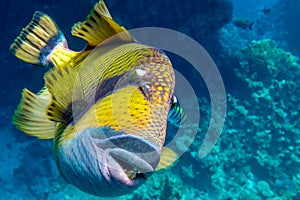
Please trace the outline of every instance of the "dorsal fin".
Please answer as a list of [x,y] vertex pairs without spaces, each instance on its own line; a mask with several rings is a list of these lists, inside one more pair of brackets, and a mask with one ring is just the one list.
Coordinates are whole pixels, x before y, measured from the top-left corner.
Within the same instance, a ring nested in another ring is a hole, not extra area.
[[47,139],[54,138],[55,133],[56,129],[56,123],[48,119],[47,114],[47,107],[50,102],[51,97],[47,89],[43,89],[37,94],[33,93],[27,89],[24,89],[22,93],[22,98],[17,110],[15,112],[13,118],[13,123],[18,129],[31,136],[35,136],[41,139]]
[[83,101],[83,95],[81,85],[77,71],[69,65],[64,66],[55,68],[46,73],[44,78],[46,87],[49,91],[52,96],[52,101],[48,108],[47,112],[49,119],[53,121],[65,123],[69,123],[73,118],[73,104],[81,106],[78,103]]
[[79,22],[75,24],[72,28],[72,35],[79,37],[87,41],[89,46],[94,47],[113,36],[118,34],[118,39],[125,42],[135,42],[135,40],[124,27],[122,27],[113,20],[103,0],[98,1],[93,8],[90,13],[87,17],[84,22]]
[[94,9],[97,13],[99,13],[108,18],[112,19],[111,15],[110,15],[109,11],[106,6],[103,0],[100,0],[99,2],[95,4]]

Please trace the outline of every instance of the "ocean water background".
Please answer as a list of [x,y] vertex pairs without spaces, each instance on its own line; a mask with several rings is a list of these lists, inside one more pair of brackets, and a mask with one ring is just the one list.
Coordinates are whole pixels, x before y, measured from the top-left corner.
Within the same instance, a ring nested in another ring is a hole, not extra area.
[[[209,155],[202,159],[198,158],[198,152],[210,120],[210,101],[208,91],[201,77],[194,74],[191,67],[184,59],[167,52],[171,59],[175,69],[181,72],[189,79],[195,90],[201,107],[201,118],[197,137],[189,149],[172,169],[154,174],[145,185],[132,194],[117,199],[223,199],[229,200],[246,199],[261,200],[300,199],[300,107],[298,99],[300,95],[300,43],[299,36],[300,0],[251,0],[247,1],[231,0],[191,0],[187,1],[173,0],[152,1],[148,0],[141,1],[135,0],[105,0],[114,19],[128,29],[151,26],[169,28],[186,34],[194,39],[204,47],[216,63],[224,81],[227,97],[227,114],[224,128],[217,144]],[[0,199],[101,199],[84,193],[66,183],[59,175],[52,156],[52,140],[40,140],[24,135],[12,126],[11,117],[18,104],[24,87],[36,92],[43,86],[43,74],[48,70],[21,62],[9,53],[9,46],[22,29],[30,20],[34,11],[39,10],[48,14],[54,19],[65,35],[71,49],[80,50],[86,45],[82,40],[72,37],[70,31],[73,24],[84,19],[96,1],[71,0],[67,1],[44,0],[40,1],[24,0],[0,1],[1,20],[0,73],[0,114],[1,118],[0,125]],[[168,137],[175,133],[170,130]]]

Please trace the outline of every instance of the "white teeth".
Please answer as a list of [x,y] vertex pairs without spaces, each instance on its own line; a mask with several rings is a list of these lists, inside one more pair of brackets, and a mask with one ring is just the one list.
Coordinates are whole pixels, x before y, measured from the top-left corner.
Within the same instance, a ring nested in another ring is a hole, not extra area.
[[136,178],[138,174],[142,174],[141,173],[138,169],[130,170],[129,171],[125,169],[124,170],[125,174],[129,177],[127,178],[134,179]]
[[132,179],[136,178],[136,173],[133,173],[130,177],[130,179]]
[[135,172],[131,171],[127,171],[127,173],[125,170],[125,172],[128,177],[128,178],[133,179],[135,179],[137,174]]

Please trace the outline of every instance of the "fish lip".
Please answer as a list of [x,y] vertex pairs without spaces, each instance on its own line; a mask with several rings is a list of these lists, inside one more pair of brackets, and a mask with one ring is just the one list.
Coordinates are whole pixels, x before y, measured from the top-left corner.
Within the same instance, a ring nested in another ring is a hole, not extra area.
[[146,161],[133,153],[130,152],[123,149],[115,148],[116,149],[111,149],[109,150],[109,154],[116,160],[122,161],[133,167],[133,168],[142,173],[152,172],[153,171],[153,167]]
[[[148,177],[154,170],[154,169],[151,165],[141,158],[130,152],[123,149],[115,148],[116,149],[112,149],[105,151],[108,155],[107,160],[107,168],[109,172],[111,178],[112,178],[117,182],[118,182],[122,185],[129,186],[131,187],[138,186],[145,182]],[[134,172],[136,177],[133,179],[129,178],[122,166],[122,162],[126,163],[126,165],[130,165],[133,169],[136,169],[136,172]],[[119,155],[121,154],[122,156]]]

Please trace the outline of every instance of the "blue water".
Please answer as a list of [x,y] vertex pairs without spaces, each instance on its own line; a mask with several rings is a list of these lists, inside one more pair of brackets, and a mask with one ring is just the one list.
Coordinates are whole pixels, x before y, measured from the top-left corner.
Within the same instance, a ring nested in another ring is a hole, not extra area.
[[[222,134],[213,150],[205,158],[199,158],[198,153],[204,137],[208,129],[211,112],[211,101],[203,77],[195,75],[193,68],[187,61],[174,54],[167,52],[175,69],[185,76],[192,86],[198,99],[200,107],[200,119],[198,133],[192,144],[173,168],[155,173],[143,186],[133,193],[117,199],[190,199],[259,200],[300,199],[300,107],[299,103],[300,93],[300,42],[299,14],[300,0],[270,0],[266,1],[252,0],[247,1],[231,0],[163,0],[159,1],[145,0],[105,0],[113,18],[128,29],[150,26],[168,28],[186,34],[204,47],[219,68],[225,87],[227,100],[227,112]],[[5,0],[0,2],[1,24],[0,66],[2,71],[0,75],[0,103],[1,107],[0,136],[1,151],[0,156],[0,199],[56,199],[102,199],[84,193],[65,182],[58,172],[52,156],[52,140],[40,140],[25,135],[12,125],[11,118],[21,98],[21,91],[25,87],[37,93],[43,86],[43,76],[47,69],[22,62],[9,53],[9,46],[22,29],[30,21],[34,11],[39,10],[48,14],[54,19],[65,35],[71,49],[80,50],[86,45],[81,39],[75,38],[69,33],[74,22],[83,21],[96,1],[79,0],[59,1]],[[236,19],[246,23],[253,23],[251,29],[231,22]],[[171,138],[176,130],[169,127],[167,139]]]

